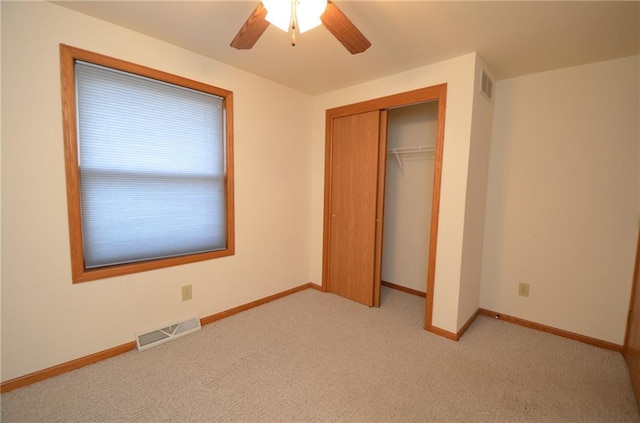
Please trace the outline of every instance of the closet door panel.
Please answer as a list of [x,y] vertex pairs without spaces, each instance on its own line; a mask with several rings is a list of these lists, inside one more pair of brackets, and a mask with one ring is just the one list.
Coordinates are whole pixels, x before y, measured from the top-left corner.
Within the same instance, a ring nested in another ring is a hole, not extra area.
[[369,306],[374,306],[374,283],[376,260],[376,212],[378,200],[378,171],[380,112],[375,111],[335,118],[332,123],[331,182],[331,209],[328,278],[328,291]]

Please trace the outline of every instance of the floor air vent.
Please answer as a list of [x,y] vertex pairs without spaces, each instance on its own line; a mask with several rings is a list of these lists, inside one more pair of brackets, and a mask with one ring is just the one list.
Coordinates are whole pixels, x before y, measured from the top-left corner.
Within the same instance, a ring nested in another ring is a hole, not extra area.
[[137,350],[141,351],[188,334],[201,329],[200,320],[196,317],[177,323],[158,329],[136,335]]

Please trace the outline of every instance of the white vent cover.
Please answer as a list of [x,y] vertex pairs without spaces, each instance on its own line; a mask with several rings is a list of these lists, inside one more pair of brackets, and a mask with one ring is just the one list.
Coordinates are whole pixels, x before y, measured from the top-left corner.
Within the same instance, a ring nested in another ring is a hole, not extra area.
[[481,92],[486,96],[488,100],[492,100],[493,90],[493,85],[494,83],[492,79],[487,73],[485,69],[483,67],[481,77]]
[[176,323],[154,330],[142,333],[136,335],[136,342],[138,351],[141,351],[171,340],[175,339],[201,329],[200,319],[195,317],[193,318]]

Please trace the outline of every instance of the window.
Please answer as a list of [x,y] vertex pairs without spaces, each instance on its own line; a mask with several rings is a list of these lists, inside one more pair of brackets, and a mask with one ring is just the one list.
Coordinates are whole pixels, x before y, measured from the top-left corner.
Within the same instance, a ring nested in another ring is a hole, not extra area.
[[232,126],[232,92],[73,47],[61,45],[62,92],[68,203],[73,282],[80,282],[226,256],[234,254]]

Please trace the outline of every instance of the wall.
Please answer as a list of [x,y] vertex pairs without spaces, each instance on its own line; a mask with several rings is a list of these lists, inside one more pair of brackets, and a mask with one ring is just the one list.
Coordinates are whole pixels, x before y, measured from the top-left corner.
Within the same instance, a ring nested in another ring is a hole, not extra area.
[[[481,307],[618,344],[623,344],[633,270],[639,206],[639,66],[637,56],[542,73],[501,81],[496,84],[481,292]],[[517,296],[518,282],[530,283],[530,297]]]
[[[2,237],[2,203],[1,199],[2,185],[2,148],[0,148],[0,241]],[[2,258],[2,242],[0,242],[0,306],[2,303]],[[0,309],[0,354],[2,350],[2,314]],[[0,111],[0,141],[3,137],[2,122],[2,114]],[[2,79],[0,76],[0,100],[2,97]],[[2,45],[2,32],[0,27],[0,50]],[[2,21],[2,8],[0,4],[0,25]],[[2,68],[2,55],[0,52],[0,71]]]
[[473,110],[471,126],[471,137],[469,157],[469,170],[468,174],[463,246],[458,317],[458,327],[462,327],[479,308],[481,285],[481,272],[483,252],[484,228],[489,167],[489,161],[492,129],[493,111],[493,103],[481,91],[481,85],[483,68],[490,77],[490,72],[479,57],[475,69],[475,88],[473,94]]
[[[46,2],[2,2],[2,149],[2,381],[7,380],[134,340],[135,332],[191,315],[207,316],[311,281],[309,251],[310,232],[309,228],[311,145],[308,133],[312,111],[311,97],[176,47]],[[74,285],[71,281],[62,131],[59,59],[59,42],[145,65],[234,91],[235,133],[235,190],[236,256]],[[192,283],[194,299],[183,303],[180,298],[180,286]]]
[[439,229],[437,250],[433,316],[432,325],[455,334],[459,328],[458,308],[467,181],[476,54],[469,54],[463,56],[322,95],[314,97],[313,127],[312,176],[311,222],[312,234],[310,255],[312,266],[312,280],[320,281],[322,276],[323,207],[324,191],[324,159],[325,145],[324,130],[326,109],[346,105],[443,83],[448,83],[446,114]]
[[[426,293],[433,186],[434,153],[403,154],[399,155],[405,171],[403,175],[395,155],[388,152],[386,162],[386,172],[382,269],[382,280]],[[391,109],[388,113],[387,149],[407,147],[435,146],[438,102],[429,102],[416,105]]]

